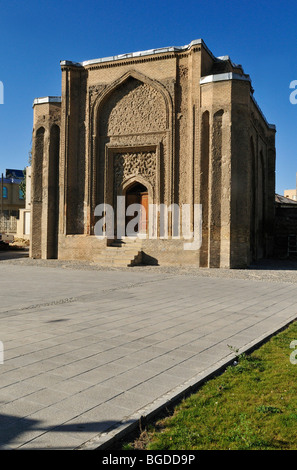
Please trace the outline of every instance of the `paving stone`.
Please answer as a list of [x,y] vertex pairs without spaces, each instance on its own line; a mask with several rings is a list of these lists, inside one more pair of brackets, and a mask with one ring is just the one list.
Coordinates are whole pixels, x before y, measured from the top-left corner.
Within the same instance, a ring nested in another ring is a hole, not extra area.
[[227,361],[232,357],[230,346],[242,349],[280,328],[297,317],[297,275],[289,273],[295,282],[288,282],[283,274],[265,270],[218,270],[133,268],[108,270],[76,264],[74,269],[69,269],[73,264],[50,263],[23,259],[19,264],[16,260],[0,264],[0,272],[5,273],[2,291],[7,292],[12,278],[21,298],[5,297],[0,309],[0,338],[4,346],[4,363],[0,365],[0,448],[47,449],[74,449],[112,428],[123,420],[128,424],[138,412],[151,407],[153,402],[163,400],[192,380]]

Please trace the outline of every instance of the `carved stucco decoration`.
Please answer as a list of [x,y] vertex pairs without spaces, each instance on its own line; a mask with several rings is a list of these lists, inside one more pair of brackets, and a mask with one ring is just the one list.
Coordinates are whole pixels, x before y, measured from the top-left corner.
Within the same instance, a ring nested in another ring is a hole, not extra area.
[[147,181],[154,187],[155,186],[156,170],[156,151],[143,151],[139,152],[134,152],[118,153],[114,154],[114,171],[115,191],[121,186],[123,182],[129,178],[134,177],[140,176]]
[[151,86],[134,78],[129,78],[113,92],[104,107],[101,115],[100,124],[100,134],[110,136],[147,133],[152,132],[158,132],[166,130],[166,108],[165,101],[160,92]]
[[89,86],[89,94],[91,103],[93,103],[98,96],[99,95],[103,92],[107,85],[103,84],[96,84],[98,85],[93,85]]

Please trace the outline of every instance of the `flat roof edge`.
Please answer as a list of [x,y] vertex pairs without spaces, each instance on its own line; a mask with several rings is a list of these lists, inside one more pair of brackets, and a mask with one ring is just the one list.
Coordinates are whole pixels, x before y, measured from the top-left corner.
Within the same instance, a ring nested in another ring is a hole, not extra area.
[[237,80],[248,81],[251,83],[251,78],[247,75],[242,75],[231,72],[226,72],[228,73],[217,74],[205,76],[200,78],[200,84],[202,84],[221,81]]
[[110,62],[127,59],[128,58],[134,58],[146,56],[150,55],[154,55],[169,52],[177,52],[189,50],[193,46],[202,44],[204,48],[208,50],[208,51],[213,57],[213,55],[209,50],[202,39],[197,39],[192,41],[187,45],[178,47],[174,46],[160,48],[141,51],[123,54],[107,57],[89,60],[81,62],[76,62],[65,60],[61,60],[60,63],[61,66],[67,66],[67,65],[79,67],[85,67],[85,66],[98,64],[106,62]]
[[[208,83],[223,81],[233,80],[237,80],[248,81],[251,83],[251,79],[250,79],[249,75],[242,75],[230,72],[227,73],[217,74],[205,76],[206,77],[201,77],[200,82],[201,85]],[[252,93],[250,93],[250,96],[257,109],[265,122],[268,128],[272,130],[276,131],[276,126],[273,124],[268,123],[268,122],[263,113],[259,105],[254,97]]]
[[268,123],[267,118],[266,120],[265,116],[256,100],[252,93],[250,95],[252,99],[252,100],[262,117],[268,127],[272,130],[276,131],[276,126],[273,124]]
[[32,108],[33,107],[38,104],[51,103],[61,103],[61,97],[59,96],[47,96],[45,97],[35,98],[33,102]]

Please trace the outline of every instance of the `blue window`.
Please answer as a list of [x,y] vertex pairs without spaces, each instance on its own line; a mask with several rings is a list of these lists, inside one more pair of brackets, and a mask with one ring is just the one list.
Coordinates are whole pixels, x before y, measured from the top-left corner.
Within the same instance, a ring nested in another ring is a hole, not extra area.
[[8,191],[7,187],[4,186],[3,189],[3,198],[7,198],[8,196]]
[[19,199],[24,199],[24,195],[23,191],[19,188]]

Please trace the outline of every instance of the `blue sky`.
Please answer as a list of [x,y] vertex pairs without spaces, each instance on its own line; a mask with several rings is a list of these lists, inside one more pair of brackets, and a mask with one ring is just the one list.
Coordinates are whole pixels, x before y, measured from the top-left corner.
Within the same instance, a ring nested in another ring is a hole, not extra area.
[[165,0],[140,1],[132,0],[83,0],[0,0],[0,80],[4,85],[4,104],[0,104],[0,172],[4,172],[6,168],[24,168],[28,163],[28,156],[31,146],[32,124],[32,101],[37,97],[61,94],[60,60],[80,61],[131,52],[169,46],[183,46],[201,37],[215,56],[229,55],[233,61],[240,64],[251,77],[256,99],[268,121],[277,127],[276,143],[277,151],[276,178],[276,191],[281,194],[287,189],[295,187],[297,167],[297,106],[290,103],[290,82],[297,79],[297,2],[293,0],[248,1],[204,0],[187,1]]

